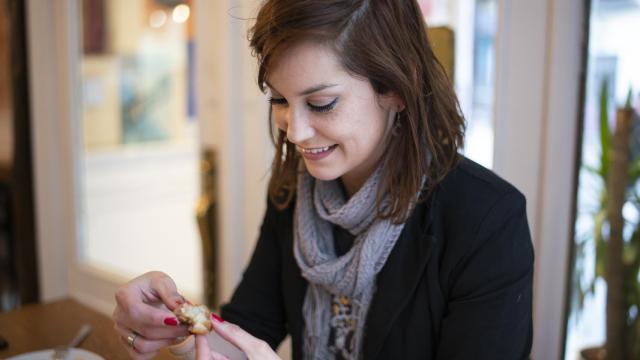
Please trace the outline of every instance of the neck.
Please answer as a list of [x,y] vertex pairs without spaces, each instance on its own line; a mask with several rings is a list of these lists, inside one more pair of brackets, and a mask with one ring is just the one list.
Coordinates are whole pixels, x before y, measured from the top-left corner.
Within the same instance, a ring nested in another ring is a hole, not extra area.
[[342,193],[343,195],[346,200],[350,199],[359,189],[362,185],[361,183],[359,187],[356,185],[349,185],[349,187],[345,181],[345,177],[344,176],[340,178],[339,179],[339,183],[341,186]]
[[365,169],[355,169],[348,173],[343,175],[340,179],[342,184],[343,189],[347,200],[359,191],[365,183],[373,173],[376,168],[375,164],[372,166],[370,166]]
[[364,184],[368,176],[366,177],[357,177],[345,175],[341,177],[341,181],[344,192],[347,199],[351,198]]
[[367,162],[345,174],[340,178],[346,195],[347,200],[357,193],[379,165],[383,154],[377,154]]

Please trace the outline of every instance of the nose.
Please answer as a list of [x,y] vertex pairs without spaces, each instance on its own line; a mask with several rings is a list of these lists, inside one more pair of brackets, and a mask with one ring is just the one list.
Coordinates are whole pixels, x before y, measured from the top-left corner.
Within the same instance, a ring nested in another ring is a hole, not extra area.
[[288,115],[287,122],[287,127],[286,131],[288,140],[296,144],[303,144],[314,136],[315,131],[310,122],[310,119],[302,113],[290,110]]

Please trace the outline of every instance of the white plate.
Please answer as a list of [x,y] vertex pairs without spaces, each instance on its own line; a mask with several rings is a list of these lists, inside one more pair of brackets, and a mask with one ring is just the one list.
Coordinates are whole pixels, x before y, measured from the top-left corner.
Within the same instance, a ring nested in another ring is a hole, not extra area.
[[[53,349],[45,350],[27,353],[14,356],[5,360],[51,360],[53,355],[54,351]],[[96,354],[86,350],[76,348],[72,348],[69,352],[67,359],[70,360],[104,360],[104,358]]]

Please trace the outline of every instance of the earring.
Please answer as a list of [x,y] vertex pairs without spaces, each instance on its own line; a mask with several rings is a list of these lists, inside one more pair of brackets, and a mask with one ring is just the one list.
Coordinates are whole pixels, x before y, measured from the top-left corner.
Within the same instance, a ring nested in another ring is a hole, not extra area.
[[399,133],[401,127],[400,116],[400,112],[397,112],[396,115],[393,126],[392,130],[392,134],[393,136],[397,136]]

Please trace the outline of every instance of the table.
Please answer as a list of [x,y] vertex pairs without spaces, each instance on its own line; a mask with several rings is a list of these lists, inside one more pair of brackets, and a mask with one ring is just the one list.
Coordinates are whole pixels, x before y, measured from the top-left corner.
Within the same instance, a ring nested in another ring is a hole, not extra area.
[[[28,305],[20,309],[0,314],[0,334],[9,344],[8,348],[0,351],[0,359],[27,352],[51,348],[59,345],[68,343],[74,336],[82,324],[89,323],[92,327],[92,332],[79,347],[93,352],[108,360],[115,359],[129,359],[128,354],[113,327],[113,323],[110,318],[71,299],[65,299],[45,304]],[[156,358],[165,360],[174,359],[167,350],[163,350]]]

